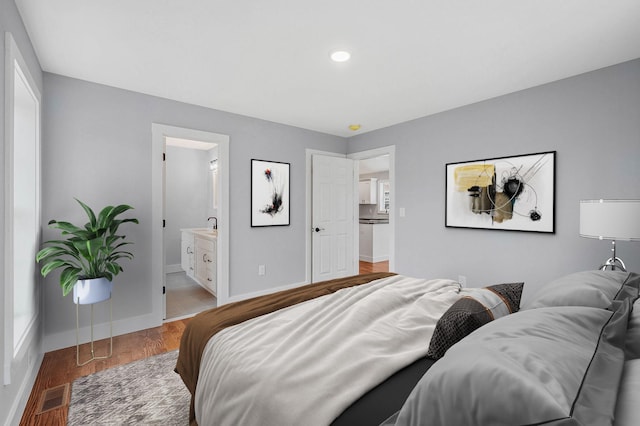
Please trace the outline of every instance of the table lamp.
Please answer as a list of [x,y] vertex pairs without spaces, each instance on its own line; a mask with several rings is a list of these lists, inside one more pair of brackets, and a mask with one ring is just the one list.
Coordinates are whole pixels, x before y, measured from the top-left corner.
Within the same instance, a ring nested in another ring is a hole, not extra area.
[[616,255],[616,241],[640,241],[640,200],[601,200],[580,200],[580,223],[579,232],[581,237],[594,238],[602,240],[611,240],[613,255],[598,269],[605,270],[609,266],[613,271],[617,268],[626,271],[625,263]]

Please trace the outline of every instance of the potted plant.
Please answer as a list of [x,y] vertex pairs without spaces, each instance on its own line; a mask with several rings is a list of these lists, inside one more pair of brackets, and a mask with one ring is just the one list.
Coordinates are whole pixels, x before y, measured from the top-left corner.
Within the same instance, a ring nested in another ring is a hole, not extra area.
[[121,250],[123,246],[133,243],[124,241],[126,236],[117,234],[119,226],[126,222],[139,223],[135,218],[118,219],[119,215],[133,208],[129,205],[107,206],[96,216],[93,210],[81,201],[77,199],[90,220],[81,228],[68,222],[51,220],[48,226],[61,230],[66,239],[46,241],[46,246],[37,253],[36,260],[42,263],[41,273],[44,278],[52,271],[58,268],[62,269],[59,282],[64,296],[74,290],[74,302],[78,304],[87,304],[109,299],[111,295],[113,277],[123,270],[119,263],[121,259],[133,259],[133,254],[127,251]]

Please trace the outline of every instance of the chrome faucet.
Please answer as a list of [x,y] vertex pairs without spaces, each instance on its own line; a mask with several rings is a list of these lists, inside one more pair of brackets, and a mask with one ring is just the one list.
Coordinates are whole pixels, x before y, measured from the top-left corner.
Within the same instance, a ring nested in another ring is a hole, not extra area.
[[212,219],[216,220],[215,221],[212,227],[213,230],[217,230],[218,227],[217,222],[217,218],[215,217],[208,217],[207,222],[208,222]]

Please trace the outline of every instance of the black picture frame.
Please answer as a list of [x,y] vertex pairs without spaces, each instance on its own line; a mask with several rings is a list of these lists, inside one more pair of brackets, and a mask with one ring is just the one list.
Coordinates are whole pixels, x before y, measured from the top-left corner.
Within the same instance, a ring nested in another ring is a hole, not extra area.
[[251,227],[284,226],[290,226],[290,163],[251,159]]
[[467,228],[547,233],[555,234],[555,214],[556,150],[538,153],[491,158],[453,163],[447,163],[445,167],[445,226],[451,228]]

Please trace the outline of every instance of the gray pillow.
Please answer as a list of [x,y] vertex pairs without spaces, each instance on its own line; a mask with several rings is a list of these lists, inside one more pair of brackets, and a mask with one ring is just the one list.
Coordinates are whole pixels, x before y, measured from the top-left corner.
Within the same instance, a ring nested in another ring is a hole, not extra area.
[[640,299],[637,299],[633,305],[633,309],[630,316],[627,330],[625,350],[627,359],[640,359]]
[[574,273],[557,279],[548,283],[538,290],[534,295],[521,309],[524,310],[544,307],[563,306],[587,306],[607,309],[612,302],[625,288],[625,284],[628,280],[636,278],[636,274],[620,271],[607,271],[593,270]]
[[629,298],[633,301],[639,298],[640,292],[640,275],[634,272],[630,272],[624,283],[624,285],[620,292],[616,295],[616,300],[623,300]]
[[519,310],[520,301],[524,283],[505,283],[482,288],[471,288],[460,290],[461,298],[454,303],[442,316],[437,323],[428,347],[427,358],[438,359],[445,355],[446,351],[453,345],[478,328],[491,321]]
[[640,359],[636,359],[625,362],[622,379],[619,390],[615,413],[615,426],[637,426],[640,418]]
[[396,425],[479,425],[506,426],[539,424],[552,425],[604,425],[613,423],[617,392],[624,363],[624,341],[631,301],[627,299],[620,303],[616,311],[588,307],[570,306],[534,309],[520,312],[498,319],[482,327],[449,349],[446,355],[431,367],[416,386],[401,409]]

